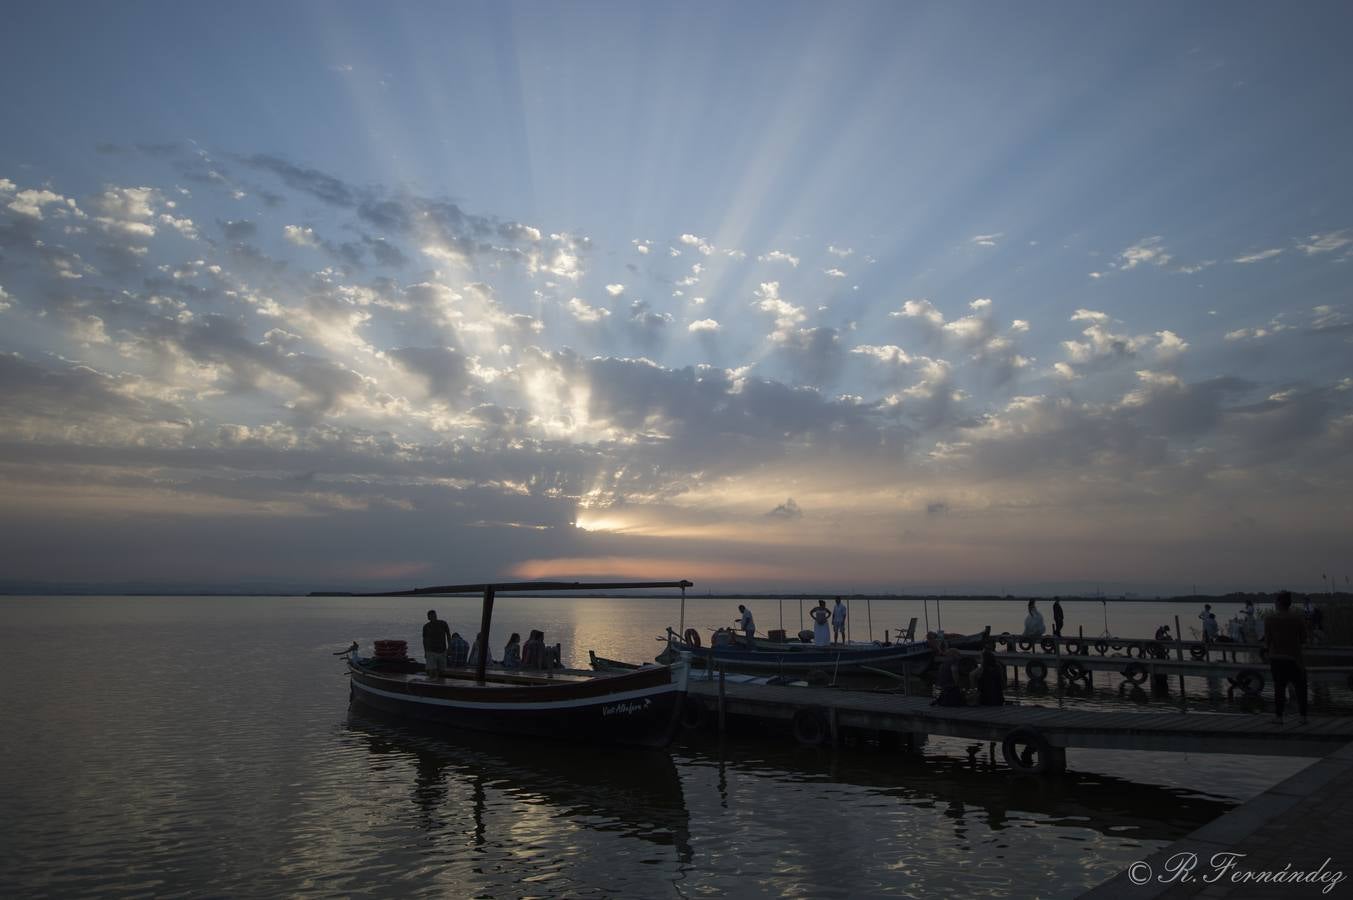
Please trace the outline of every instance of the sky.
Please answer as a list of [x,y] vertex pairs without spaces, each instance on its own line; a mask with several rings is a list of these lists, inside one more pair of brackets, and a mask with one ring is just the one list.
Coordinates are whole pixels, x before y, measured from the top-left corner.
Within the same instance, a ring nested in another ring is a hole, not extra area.
[[1348,580],[1353,515],[1353,8],[1347,4],[609,3],[13,3],[0,43],[0,580],[62,583],[277,584],[353,590],[530,578],[690,579],[703,590],[970,592],[1316,590]]

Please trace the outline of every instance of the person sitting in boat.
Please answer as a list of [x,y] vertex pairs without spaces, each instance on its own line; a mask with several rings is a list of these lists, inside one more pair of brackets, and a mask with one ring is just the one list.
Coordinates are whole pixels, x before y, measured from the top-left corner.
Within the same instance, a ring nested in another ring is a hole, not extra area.
[[[477,633],[475,640],[470,646],[466,663],[467,667],[473,667],[477,666],[479,659],[479,652],[481,635]],[[486,665],[492,666],[496,663],[489,654]]]
[[526,669],[542,669],[546,667],[546,658],[543,632],[539,630],[532,630],[529,634],[528,640],[522,645],[521,656],[521,668]]
[[1024,624],[1023,635],[1027,637],[1040,637],[1045,634],[1046,626],[1043,617],[1036,607],[1036,600],[1030,599],[1027,605],[1028,610]]
[[961,654],[957,649],[951,648],[943,656],[936,682],[940,692],[932,704],[947,707],[964,705],[962,692],[958,685],[958,662],[962,658]]
[[450,637],[449,625],[444,621],[438,619],[435,610],[427,610],[427,620],[423,627],[422,637],[426,663],[426,672],[429,677],[441,677],[447,668],[447,653]]
[[826,607],[825,600],[819,600],[819,606],[809,611],[814,623],[814,644],[818,646],[827,646],[830,642],[829,623],[831,619],[831,613]]
[[755,629],[754,620],[751,611],[744,605],[739,604],[738,608],[740,614],[738,627],[743,631],[745,637],[745,641],[748,647],[754,646],[754,637]]
[[848,611],[846,607],[842,602],[842,597],[835,597],[835,605],[832,611],[833,643],[846,643],[846,622]]
[[1000,706],[1004,705],[1003,691],[1005,680],[1004,666],[997,660],[992,645],[988,644],[984,649],[981,661],[981,669],[978,679],[978,690],[979,704],[986,706]]
[[452,633],[447,654],[447,662],[451,668],[460,668],[466,666],[469,650],[469,644],[457,633]]
[[514,669],[521,667],[521,653],[520,634],[513,632],[510,637],[504,649],[502,664],[503,668]]

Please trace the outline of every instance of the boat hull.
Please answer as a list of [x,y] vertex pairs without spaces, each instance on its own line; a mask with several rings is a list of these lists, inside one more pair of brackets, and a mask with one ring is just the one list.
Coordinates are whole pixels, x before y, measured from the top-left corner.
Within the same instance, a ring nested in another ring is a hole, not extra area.
[[712,664],[727,671],[760,674],[805,674],[817,670],[829,673],[855,671],[866,672],[871,668],[897,674],[922,672],[929,664],[934,652],[926,645],[917,645],[851,649],[816,648],[776,650],[760,649],[750,650],[739,647],[693,647],[682,642],[672,642],[671,651],[691,653],[691,665],[698,668],[707,668]]
[[381,712],[431,723],[450,729],[595,743],[666,746],[676,729],[685,695],[688,669],[683,662],[672,666],[652,666],[638,671],[580,679],[513,676],[485,686],[457,678],[438,679],[403,673],[382,672],[359,665],[349,665],[352,702]]

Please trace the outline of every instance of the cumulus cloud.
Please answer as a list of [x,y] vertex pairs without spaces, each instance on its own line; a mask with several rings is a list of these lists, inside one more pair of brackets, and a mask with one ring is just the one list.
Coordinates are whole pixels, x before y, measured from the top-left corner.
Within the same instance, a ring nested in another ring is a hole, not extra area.
[[625,285],[618,283],[614,283],[612,284],[607,284],[605,287],[606,292],[613,297],[617,297],[624,293]]
[[803,514],[802,510],[798,503],[792,497],[787,499],[784,503],[779,504],[766,514],[768,518],[775,518],[785,520],[793,520],[801,518]]
[[610,310],[603,307],[592,307],[580,298],[575,297],[570,299],[566,305],[567,310],[573,318],[580,322],[590,324],[602,321],[611,315]]
[[970,243],[976,246],[985,247],[994,247],[1000,239],[1004,237],[1004,233],[995,233],[991,234],[977,235],[969,239]]
[[787,252],[779,250],[773,250],[764,255],[758,256],[758,261],[765,262],[785,262],[795,268],[799,265],[800,259]]
[[718,332],[721,327],[719,322],[713,319],[707,318],[691,322],[688,326],[688,331],[692,333],[711,333]]
[[847,277],[847,273],[838,268],[833,267],[823,270],[823,274],[832,278],[843,278]]
[[769,338],[774,341],[782,342],[797,325],[807,319],[803,309],[780,297],[780,282],[762,282],[754,292],[754,306],[762,311],[772,313],[775,318],[775,327]]
[[709,242],[703,238],[693,234],[686,233],[679,236],[679,241],[684,245],[694,247],[697,251],[703,255],[709,255],[715,252],[716,248]]
[[285,225],[283,229],[285,239],[296,246],[317,248],[320,244],[313,228],[308,226]]
[[855,251],[851,248],[843,248],[832,245],[828,245],[827,250],[829,254],[844,258],[851,256]]

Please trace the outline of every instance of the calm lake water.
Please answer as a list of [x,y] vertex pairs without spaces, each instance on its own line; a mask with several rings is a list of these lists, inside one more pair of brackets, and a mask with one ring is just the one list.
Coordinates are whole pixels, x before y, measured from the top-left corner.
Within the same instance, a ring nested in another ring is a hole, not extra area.
[[[1303,767],[1305,760],[1071,751],[1067,778],[1016,781],[982,755],[970,763],[961,741],[933,740],[920,760],[874,750],[813,750],[741,736],[685,735],[666,752],[601,750],[480,738],[454,739],[351,711],[340,651],[352,640],[407,639],[413,651],[429,605],[470,638],[478,627],[478,599],[3,597],[0,610],[9,658],[0,705],[6,727],[0,733],[0,896],[565,896],[665,897],[728,894],[747,896],[1071,897]],[[509,632],[541,627],[572,664],[585,665],[588,649],[623,660],[652,659],[665,626],[677,626],[677,600],[499,598],[491,643],[499,651]],[[946,631],[1020,630],[1024,604],[950,601],[940,611]],[[1198,610],[1163,603],[1109,605],[1112,632],[1143,637],[1178,613],[1186,628]],[[703,631],[732,621],[736,601],[689,600],[685,620]],[[875,634],[922,614],[920,601],[874,601]],[[1069,631],[1102,632],[1104,607],[1096,603],[1066,603]],[[760,629],[779,627],[778,603],[751,602]],[[1108,690],[1084,699],[1023,698],[1025,702],[1115,704]],[[784,602],[785,627],[797,631],[798,602]],[[857,603],[853,634],[866,637],[866,611]]]

